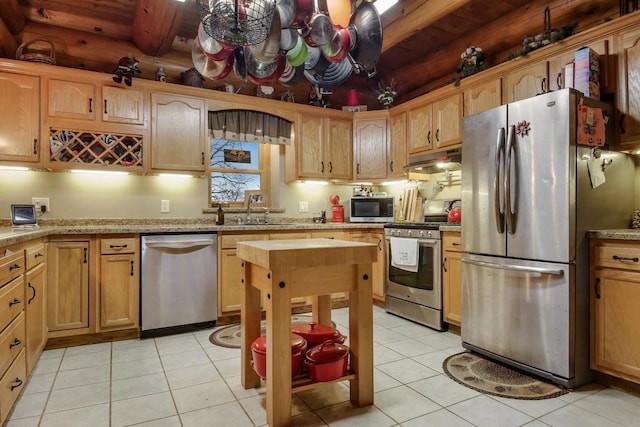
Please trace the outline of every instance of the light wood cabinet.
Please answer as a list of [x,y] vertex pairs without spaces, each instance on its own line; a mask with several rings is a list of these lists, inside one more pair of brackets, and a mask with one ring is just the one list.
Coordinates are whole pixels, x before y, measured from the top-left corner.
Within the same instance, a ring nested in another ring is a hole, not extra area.
[[0,141],[2,141],[0,149],[0,161],[39,163],[41,147],[39,140],[40,118],[40,104],[39,77],[27,76],[10,73],[0,72],[0,131]]
[[619,34],[619,84],[617,96],[619,113],[619,125],[618,129],[620,149],[627,149],[632,148],[640,144],[640,98],[638,95],[640,92],[640,29],[636,28]]
[[23,349],[16,358],[12,365],[0,379],[0,423],[4,423],[8,416],[14,403],[20,395],[27,382],[25,354],[25,350]]
[[458,93],[437,101],[433,104],[433,124],[435,127],[435,143],[434,150],[460,145],[462,141],[462,95]]
[[25,274],[26,292],[25,298],[26,302],[26,360],[27,374],[30,374],[38,360],[46,344],[47,338],[46,309],[46,278],[45,245],[41,242],[29,245],[25,250],[26,266],[27,270]]
[[354,180],[383,179],[387,177],[389,128],[388,117],[386,113],[375,112],[371,113],[364,112],[354,114],[354,167],[355,171],[354,176]]
[[204,173],[208,150],[206,150],[207,111],[204,99],[167,93],[151,93],[151,169],[156,170],[181,171],[196,173]]
[[120,87],[102,86],[102,120],[106,122],[136,124],[144,124],[144,94],[142,91],[129,88],[125,89]]
[[464,116],[467,116],[481,112],[501,105],[502,101],[502,80],[499,78],[495,78],[472,86],[464,90],[464,99],[463,104],[464,112]]
[[416,154],[433,150],[432,127],[432,104],[425,104],[408,111],[408,127],[407,140],[409,154]]
[[[304,179],[325,179],[348,180],[352,179],[353,138],[352,133],[352,124],[351,120],[332,118],[324,118],[320,116],[305,114],[298,114],[296,137],[296,157],[295,162],[297,171],[293,176],[289,176],[287,180]],[[287,146],[287,151],[295,148]]]
[[549,90],[549,85],[548,70],[549,64],[546,60],[538,62],[530,63],[520,67],[517,67],[506,75],[503,81],[503,103],[509,103],[532,97]]
[[74,119],[95,120],[96,116],[97,101],[96,94],[97,90],[94,84],[54,79],[48,79],[48,115],[51,117],[57,117]]
[[385,296],[386,268],[386,248],[383,231],[378,232],[358,231],[351,231],[346,233],[347,237],[347,240],[373,244],[376,245],[378,252],[376,261],[372,265],[373,276],[371,280],[373,299],[384,302]]
[[50,336],[52,332],[89,328],[89,269],[90,241],[79,240],[81,241],[57,241],[47,243],[47,323]]
[[98,287],[99,329],[106,330],[136,328],[139,323],[139,289],[140,285],[139,276],[139,239],[135,236],[110,237],[100,239],[101,254],[100,259],[100,270]]
[[391,124],[391,131],[389,143],[390,149],[390,160],[388,164],[388,169],[387,174],[389,178],[403,178],[407,176],[407,172],[403,168],[408,163],[407,146],[407,112],[402,112],[402,113],[394,115],[390,118]]
[[637,303],[640,299],[640,246],[637,242],[599,241],[591,241],[591,250],[593,270],[591,288],[591,324],[592,330],[591,367],[595,370],[640,384],[640,330],[638,326],[640,319]]
[[461,299],[462,295],[461,286],[461,237],[460,232],[443,232],[443,264],[442,268],[443,290],[443,316],[445,321],[453,325],[461,326],[462,320]]

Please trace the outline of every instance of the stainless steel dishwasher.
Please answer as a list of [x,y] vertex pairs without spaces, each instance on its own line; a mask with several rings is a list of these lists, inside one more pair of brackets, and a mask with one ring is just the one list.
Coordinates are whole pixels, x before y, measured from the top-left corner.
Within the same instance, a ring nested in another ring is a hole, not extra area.
[[141,337],[148,337],[172,334],[214,325],[217,318],[217,233],[206,234],[175,234],[145,235],[141,237]]

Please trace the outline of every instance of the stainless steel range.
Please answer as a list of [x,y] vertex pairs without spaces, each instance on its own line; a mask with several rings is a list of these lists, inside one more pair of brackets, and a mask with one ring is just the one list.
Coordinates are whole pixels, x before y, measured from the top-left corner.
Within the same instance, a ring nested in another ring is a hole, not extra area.
[[441,212],[437,212],[425,217],[426,222],[412,223],[393,223],[385,225],[385,238],[387,246],[387,267],[385,307],[387,312],[400,316],[440,331],[445,329],[442,318],[442,274],[441,270],[442,260],[441,256],[442,246],[439,227],[446,223],[446,212],[450,203],[444,203]]

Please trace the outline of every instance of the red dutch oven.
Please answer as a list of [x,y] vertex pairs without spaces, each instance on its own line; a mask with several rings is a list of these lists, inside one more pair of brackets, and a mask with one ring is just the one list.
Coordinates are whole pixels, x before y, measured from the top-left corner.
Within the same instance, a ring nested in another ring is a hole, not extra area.
[[308,350],[306,354],[305,364],[309,377],[316,382],[322,382],[333,381],[346,375],[347,371],[349,355],[349,347],[330,340],[328,340],[323,343]]
[[[266,355],[267,347],[266,336],[263,335],[254,340],[251,346],[253,363],[253,367],[257,374],[262,378],[266,378]],[[307,349],[307,341],[299,335],[291,333],[291,347],[292,377],[297,375],[301,372],[305,353]]]
[[339,344],[343,344],[345,342],[346,336],[342,335],[336,328],[328,325],[319,324],[315,322],[301,323],[303,322],[297,322],[291,324],[291,332],[300,336],[306,340],[309,348],[323,343],[328,340],[334,341]]

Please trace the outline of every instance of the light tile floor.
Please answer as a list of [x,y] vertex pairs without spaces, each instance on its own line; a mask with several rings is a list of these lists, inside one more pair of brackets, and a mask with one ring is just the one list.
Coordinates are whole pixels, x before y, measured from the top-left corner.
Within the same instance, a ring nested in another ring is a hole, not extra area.
[[[249,427],[266,425],[265,388],[245,390],[240,385],[240,351],[212,345],[208,339],[212,329],[154,339],[122,341],[45,351],[6,425],[10,427],[44,426],[151,426],[155,427],[198,426]],[[443,374],[442,363],[447,356],[463,351],[459,337],[448,332],[440,333],[386,313],[382,309],[374,307],[374,368],[375,405],[362,408],[353,407],[349,401],[348,382],[332,384],[294,395],[292,411],[294,426],[364,426],[368,427],[401,426],[409,427],[428,426],[464,427],[555,426],[569,427],[640,426],[640,398],[595,384],[582,387],[558,398],[533,401],[506,399],[481,394],[458,384]],[[348,310],[333,310],[333,318],[341,331],[348,334]]]

